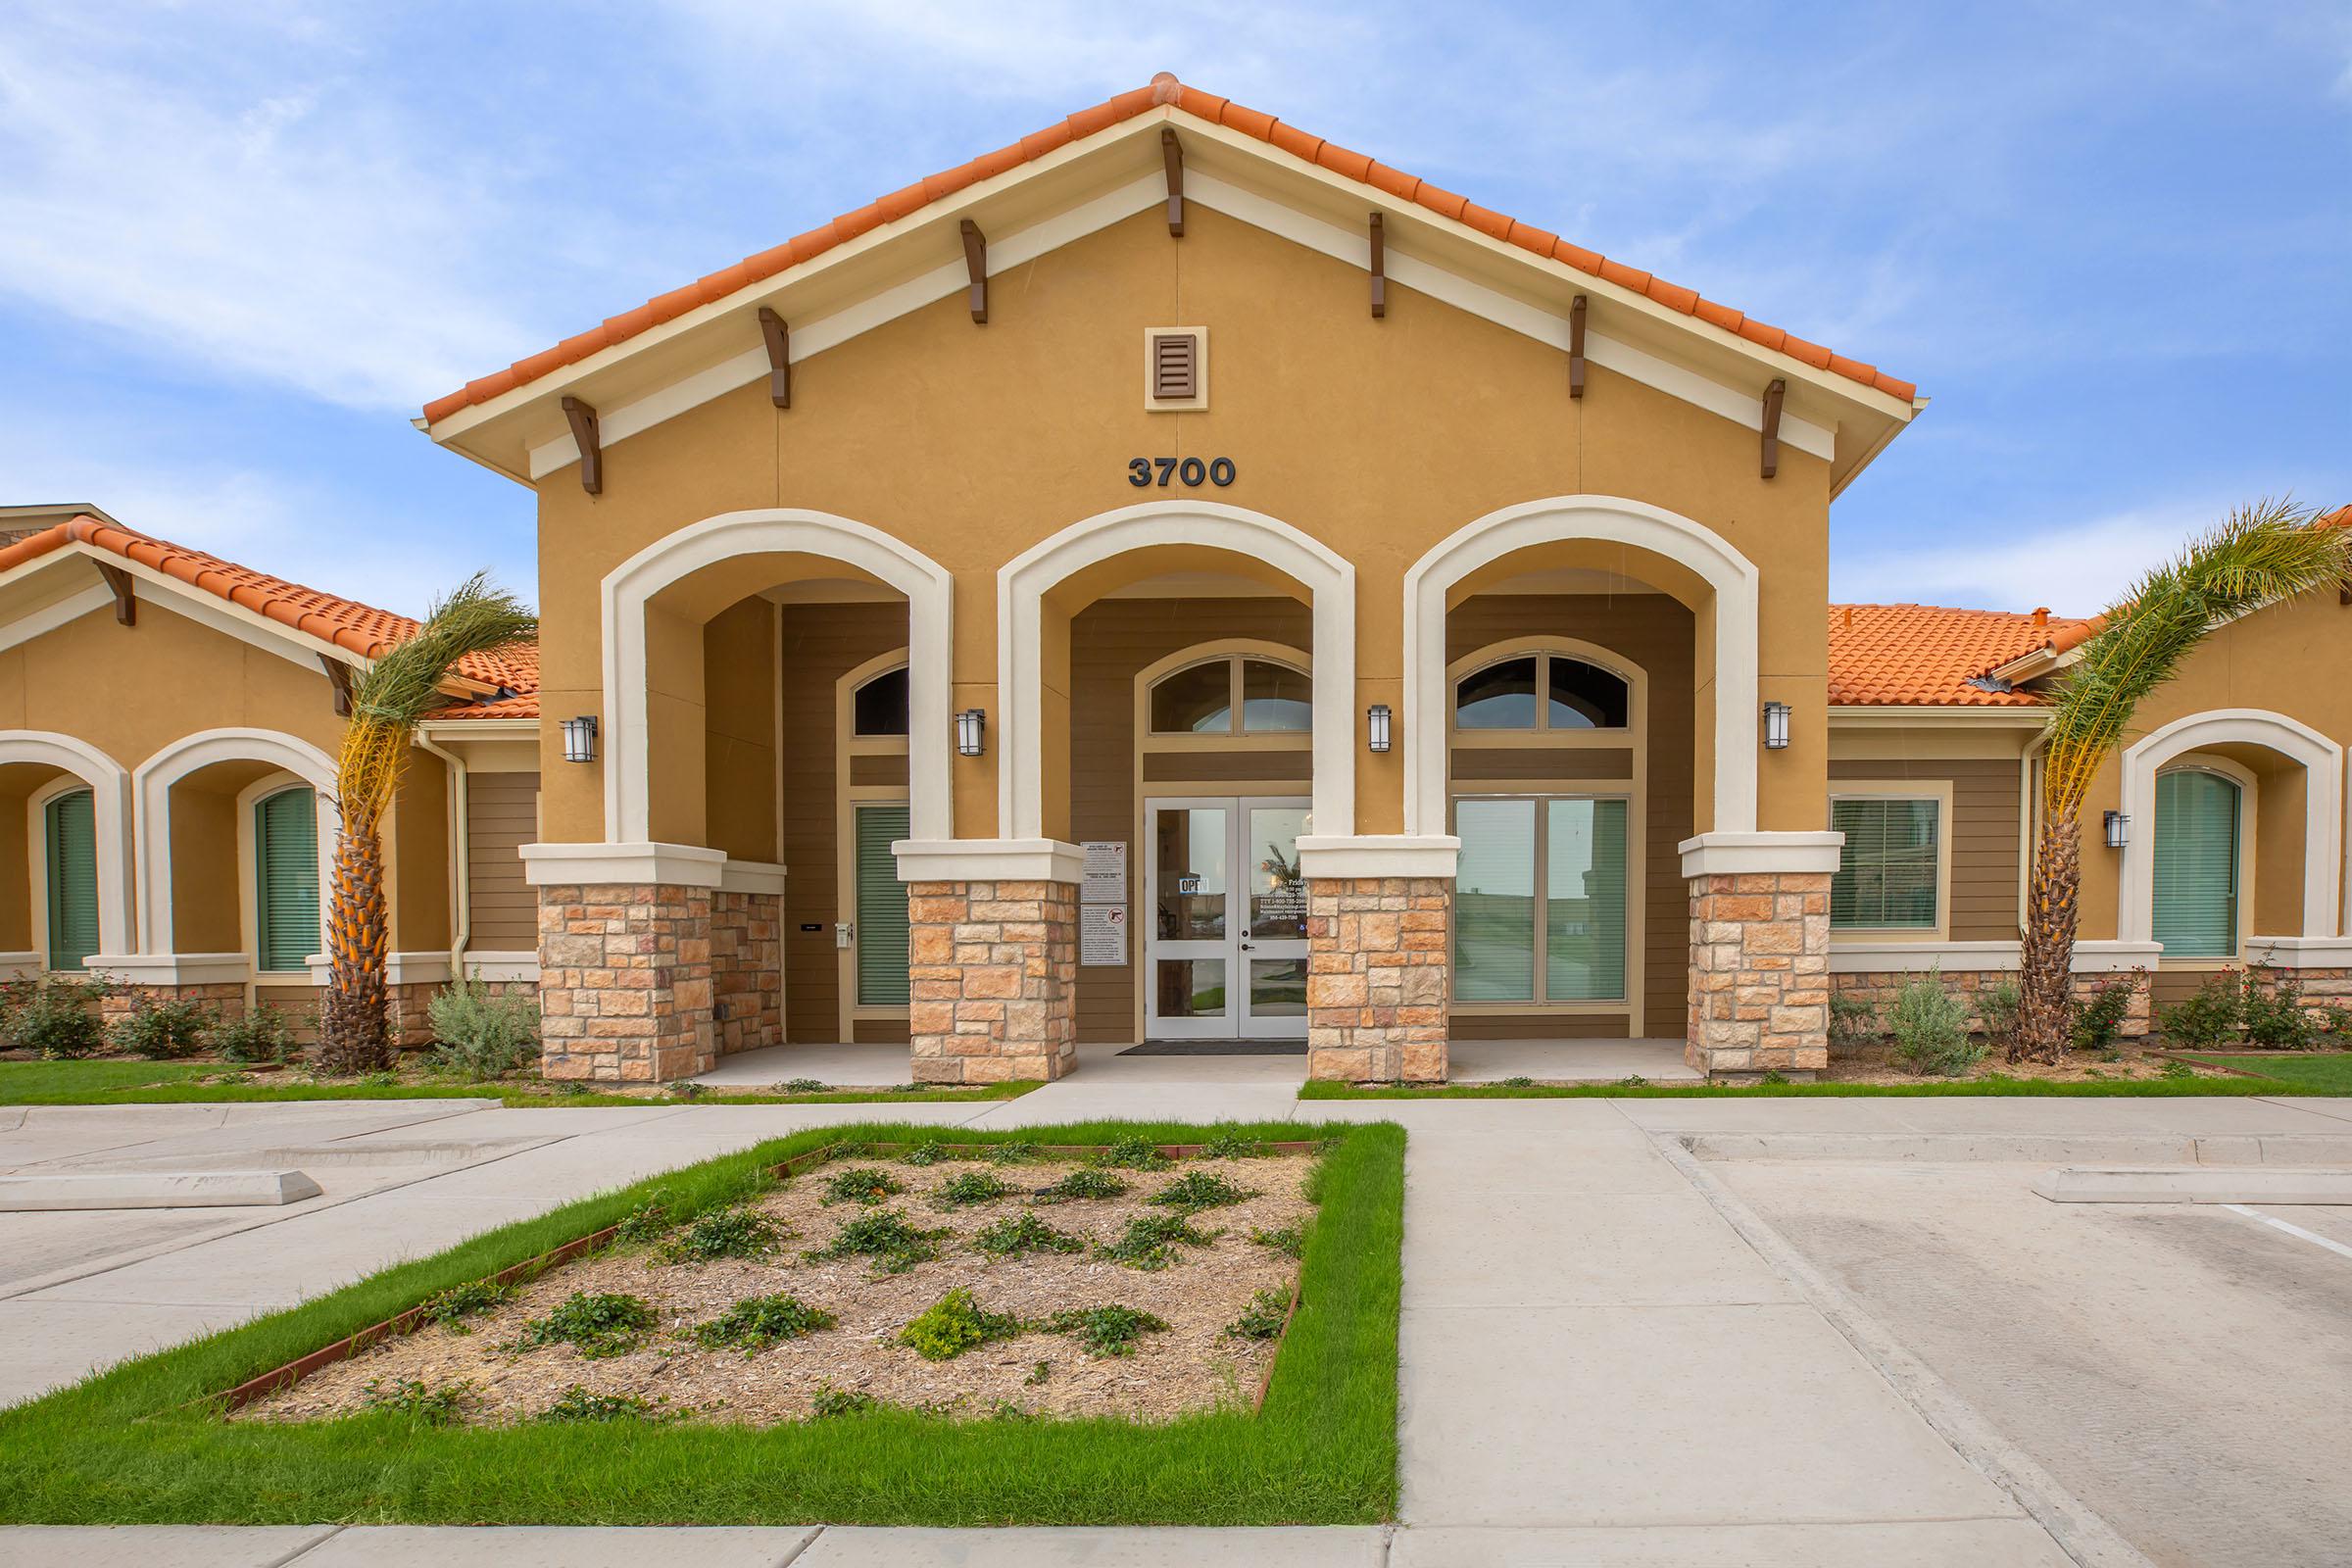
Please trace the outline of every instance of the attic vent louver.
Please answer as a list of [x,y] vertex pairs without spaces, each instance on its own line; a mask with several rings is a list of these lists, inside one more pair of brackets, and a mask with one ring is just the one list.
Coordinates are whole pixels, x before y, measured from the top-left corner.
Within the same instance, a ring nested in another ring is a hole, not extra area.
[[1206,333],[1202,327],[1150,329],[1147,333],[1146,405],[1152,410],[1198,410],[1206,408]]

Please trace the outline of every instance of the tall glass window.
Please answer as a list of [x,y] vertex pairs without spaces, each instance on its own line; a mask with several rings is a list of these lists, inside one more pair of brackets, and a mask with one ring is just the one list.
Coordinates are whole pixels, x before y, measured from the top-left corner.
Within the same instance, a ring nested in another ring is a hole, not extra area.
[[1934,799],[1850,798],[1831,802],[1831,826],[1844,835],[1839,867],[1832,880],[1831,922],[1834,929],[1934,929],[1937,925],[1939,802]]
[[258,965],[265,972],[301,972],[320,945],[319,893],[316,794],[307,786],[281,790],[255,803]]
[[45,836],[44,858],[47,895],[47,967],[54,970],[80,969],[98,946],[97,888],[93,793],[87,790],[76,790],[51,798],[43,808]]
[[892,844],[909,836],[909,809],[906,804],[858,805],[854,809],[855,833],[856,982],[858,1006],[906,1006],[909,1000],[909,914],[906,888],[899,879]]
[[2168,957],[2233,957],[2238,950],[2239,858],[2241,792],[2237,784],[2216,773],[2182,768],[2158,777],[2154,836],[2153,934]]
[[1455,826],[1461,845],[1455,903],[1454,998],[1463,1003],[1547,1003],[1620,1001],[1626,997],[1626,950],[1628,934],[1628,802],[1622,797],[1553,797],[1538,799],[1462,799],[1455,806]]

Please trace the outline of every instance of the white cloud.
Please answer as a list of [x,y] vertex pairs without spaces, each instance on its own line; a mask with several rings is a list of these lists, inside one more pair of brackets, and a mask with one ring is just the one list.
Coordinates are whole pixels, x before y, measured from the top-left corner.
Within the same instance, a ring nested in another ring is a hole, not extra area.
[[370,409],[411,409],[537,338],[462,282],[491,237],[511,232],[490,190],[410,152],[432,144],[385,111],[346,52],[319,49],[300,24],[280,35],[243,32],[230,48],[219,24],[195,40],[193,69],[169,69],[139,48],[145,24],[125,20],[120,28],[25,24],[0,42],[0,292],[122,335],[150,354],[216,379],[282,382],[328,403]]
[[2064,615],[2087,615],[2110,606],[2148,568],[2177,553],[2189,539],[2227,515],[2227,504],[2176,505],[2124,512],[2075,524],[1992,523],[1969,529],[1969,542],[1832,556],[1831,590],[1835,601],[1860,603],[1926,603],[1971,608],[2022,611],[2044,606]]

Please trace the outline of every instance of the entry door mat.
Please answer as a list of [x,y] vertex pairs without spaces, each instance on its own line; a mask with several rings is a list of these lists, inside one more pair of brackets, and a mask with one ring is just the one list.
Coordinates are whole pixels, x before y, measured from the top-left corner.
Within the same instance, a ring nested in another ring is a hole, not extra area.
[[1119,1055],[1157,1056],[1211,1056],[1306,1055],[1305,1041],[1259,1040],[1216,1040],[1212,1041],[1148,1042],[1120,1051]]

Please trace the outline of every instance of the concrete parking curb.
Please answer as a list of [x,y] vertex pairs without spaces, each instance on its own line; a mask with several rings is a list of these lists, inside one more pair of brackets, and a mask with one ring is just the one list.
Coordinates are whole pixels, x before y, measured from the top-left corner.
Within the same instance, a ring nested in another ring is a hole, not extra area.
[[1666,1136],[1653,1140],[1660,1152],[1769,1265],[1799,1292],[1920,1416],[1969,1463],[2014,1498],[2081,1568],[2154,1568],[2153,1563],[1994,1426],[1930,1367],[1907,1350],[1839,1287],[1823,1274],[1751,1208],[1715,1179],[1681,1138]]

